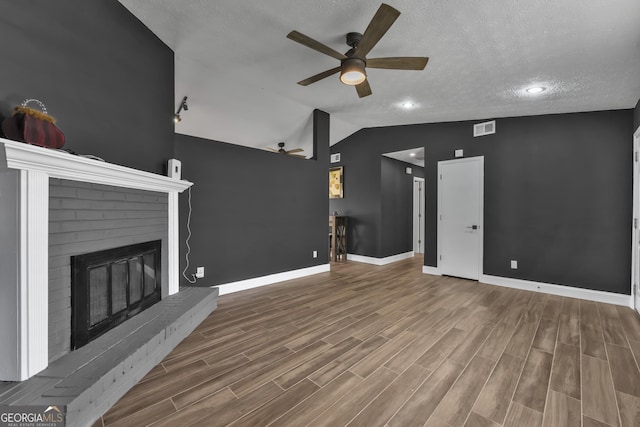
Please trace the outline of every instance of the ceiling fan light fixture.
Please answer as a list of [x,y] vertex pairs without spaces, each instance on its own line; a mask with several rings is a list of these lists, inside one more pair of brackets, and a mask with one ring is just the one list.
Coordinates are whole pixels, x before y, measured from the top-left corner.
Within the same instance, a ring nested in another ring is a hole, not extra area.
[[342,62],[340,77],[341,82],[347,85],[354,86],[358,85],[362,83],[366,80],[365,61],[359,58],[345,58]]

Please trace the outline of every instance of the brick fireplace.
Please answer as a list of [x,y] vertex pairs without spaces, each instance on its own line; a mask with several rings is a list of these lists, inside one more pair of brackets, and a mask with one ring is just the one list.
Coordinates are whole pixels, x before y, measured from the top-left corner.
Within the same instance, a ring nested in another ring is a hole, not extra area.
[[193,184],[184,181],[31,145],[0,139],[0,293],[0,341],[0,381],[23,381],[43,370],[53,361],[70,351],[71,321],[70,259],[75,255],[155,240],[162,241],[161,254],[162,298],[177,293],[179,288],[178,237],[178,194]]
[[[90,307],[84,302],[83,307],[73,307],[72,302],[76,299],[72,291],[73,277],[73,259],[87,254],[154,241],[161,241],[161,270],[158,275],[161,287],[167,274],[168,195],[164,193],[54,178],[49,178],[49,270],[49,363],[70,352],[70,345],[73,341],[73,326],[78,318],[72,314],[87,314],[76,311]],[[168,295],[166,286],[159,292]]]

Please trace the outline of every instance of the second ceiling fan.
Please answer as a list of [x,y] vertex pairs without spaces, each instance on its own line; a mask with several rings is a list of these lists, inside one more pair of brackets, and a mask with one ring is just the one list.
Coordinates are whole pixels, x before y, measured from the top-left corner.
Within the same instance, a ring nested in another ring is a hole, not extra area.
[[289,150],[285,149],[285,142],[280,142],[277,144],[278,148],[278,149],[267,147],[267,149],[273,152],[301,158],[306,158],[306,156],[299,154],[294,154],[304,151],[302,148],[297,148],[291,149]]
[[363,34],[351,32],[346,35],[346,42],[352,49],[343,54],[295,30],[286,35],[290,39],[319,52],[325,54],[341,61],[340,66],[325,71],[298,82],[298,84],[305,86],[316,82],[335,74],[340,73],[340,80],[345,84],[355,86],[359,97],[361,98],[372,94],[371,88],[366,77],[366,68],[373,68],[403,70],[424,70],[429,58],[425,57],[396,57],[374,58],[367,59],[366,56],[385,34],[401,13],[394,8],[383,3],[374,16]]

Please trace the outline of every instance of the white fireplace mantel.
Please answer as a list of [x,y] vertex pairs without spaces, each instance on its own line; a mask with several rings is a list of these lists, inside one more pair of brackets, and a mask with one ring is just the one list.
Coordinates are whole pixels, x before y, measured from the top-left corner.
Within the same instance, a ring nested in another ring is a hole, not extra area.
[[0,153],[0,169],[14,169],[45,173],[48,177],[110,185],[122,187],[168,193],[175,192],[181,192],[188,188],[193,183],[152,173],[71,154],[61,150],[54,150],[0,138],[0,142],[4,148]]
[[178,194],[194,184],[189,182],[59,151],[8,140],[0,138],[0,343],[0,381],[22,381],[45,369],[48,364],[48,244],[49,178],[56,178],[166,193],[168,197],[168,294],[175,294],[179,288]]

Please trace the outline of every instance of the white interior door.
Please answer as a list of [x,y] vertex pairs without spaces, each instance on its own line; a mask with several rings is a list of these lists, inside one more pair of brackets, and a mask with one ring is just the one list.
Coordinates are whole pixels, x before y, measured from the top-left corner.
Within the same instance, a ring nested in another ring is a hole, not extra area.
[[632,231],[632,294],[634,307],[640,314],[640,165],[639,160],[640,152],[640,128],[634,133],[634,163],[633,201],[634,209]]
[[438,260],[439,268],[442,274],[471,279],[478,281],[482,268],[483,232],[483,211],[484,157],[469,158],[438,162],[438,173],[439,177],[438,188],[439,201],[438,208]]
[[425,203],[424,182],[423,178],[414,177],[413,206],[413,237],[414,245],[413,243],[414,253],[424,253],[424,215]]

